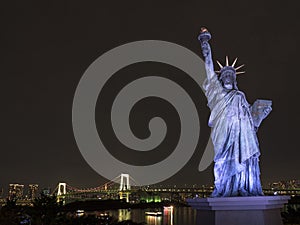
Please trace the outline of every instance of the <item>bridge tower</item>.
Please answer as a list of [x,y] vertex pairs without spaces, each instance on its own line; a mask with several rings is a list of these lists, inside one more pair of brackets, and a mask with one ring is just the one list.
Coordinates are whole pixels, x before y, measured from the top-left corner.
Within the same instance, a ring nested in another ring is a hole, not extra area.
[[122,199],[126,199],[126,202],[129,202],[129,196],[131,188],[130,186],[129,179],[129,174],[121,174],[121,178],[119,192],[119,198]]
[[60,183],[58,184],[57,197],[57,202],[61,202],[62,201],[64,205],[65,203],[66,187],[66,183]]

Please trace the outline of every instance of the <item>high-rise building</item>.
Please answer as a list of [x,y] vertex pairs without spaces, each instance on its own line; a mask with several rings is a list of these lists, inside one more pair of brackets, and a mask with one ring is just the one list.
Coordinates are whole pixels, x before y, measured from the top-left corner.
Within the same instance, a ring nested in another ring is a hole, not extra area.
[[8,198],[9,200],[16,199],[21,199],[23,198],[24,186],[25,185],[17,184],[9,184]]
[[33,200],[37,197],[38,191],[38,184],[29,184],[28,193],[28,199]]

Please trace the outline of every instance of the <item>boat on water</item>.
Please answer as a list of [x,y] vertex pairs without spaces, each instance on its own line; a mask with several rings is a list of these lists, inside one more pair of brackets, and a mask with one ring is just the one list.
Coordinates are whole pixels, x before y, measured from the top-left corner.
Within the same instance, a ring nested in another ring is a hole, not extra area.
[[109,219],[110,216],[108,212],[98,212],[96,215],[97,218],[100,219]]
[[77,209],[79,210],[76,210],[76,216],[79,217],[84,216],[85,215],[85,211],[81,209]]
[[160,211],[147,211],[146,210],[145,215],[152,216],[162,216],[162,212]]

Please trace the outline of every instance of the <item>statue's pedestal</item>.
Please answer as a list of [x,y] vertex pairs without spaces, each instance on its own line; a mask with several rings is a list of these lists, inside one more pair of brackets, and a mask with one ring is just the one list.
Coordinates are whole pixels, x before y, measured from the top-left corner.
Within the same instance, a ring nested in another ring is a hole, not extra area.
[[211,198],[196,198],[187,200],[188,203],[192,208],[197,209],[197,225],[283,225],[281,216],[280,211],[284,204],[287,203],[290,198],[289,196],[254,196],[252,197],[233,197]]

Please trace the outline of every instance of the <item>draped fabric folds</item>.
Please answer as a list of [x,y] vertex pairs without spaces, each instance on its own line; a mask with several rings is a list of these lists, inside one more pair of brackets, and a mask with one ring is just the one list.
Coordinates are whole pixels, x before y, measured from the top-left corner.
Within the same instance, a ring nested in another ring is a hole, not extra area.
[[216,75],[209,80],[205,79],[204,86],[205,92],[211,112],[208,124],[212,129],[211,136],[215,152],[214,162],[215,162],[214,170],[215,182],[215,188],[212,197],[239,196],[254,196],[263,195],[260,181],[259,158],[260,153],[258,139],[254,127],[249,105],[243,92],[234,89],[227,92],[221,84]]

